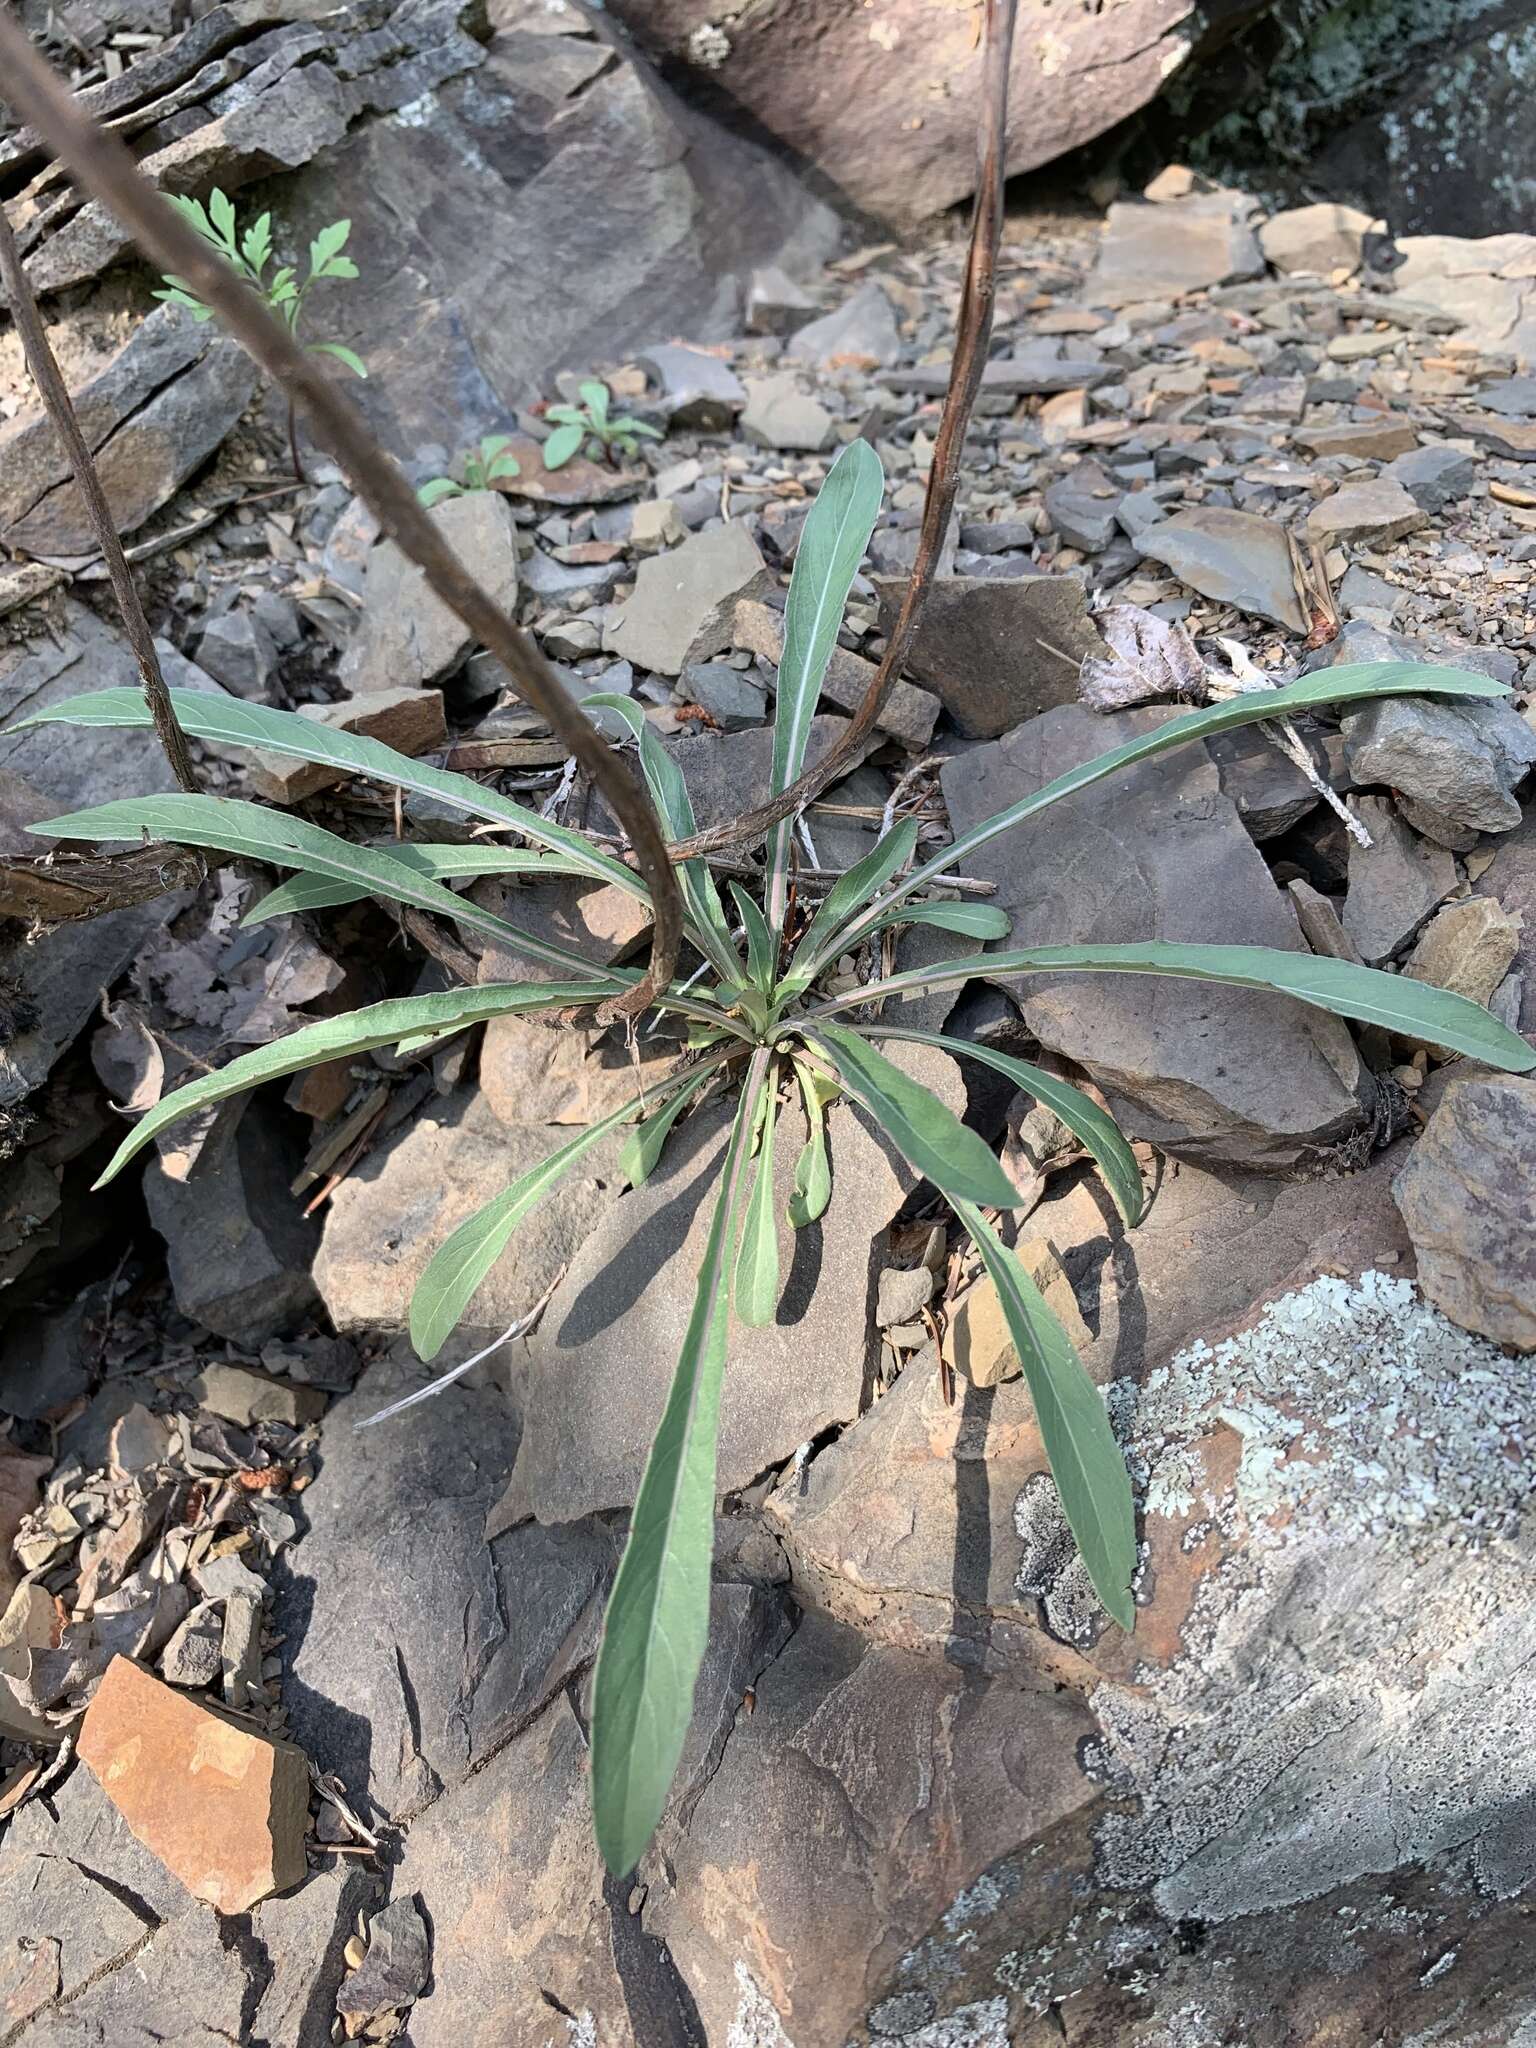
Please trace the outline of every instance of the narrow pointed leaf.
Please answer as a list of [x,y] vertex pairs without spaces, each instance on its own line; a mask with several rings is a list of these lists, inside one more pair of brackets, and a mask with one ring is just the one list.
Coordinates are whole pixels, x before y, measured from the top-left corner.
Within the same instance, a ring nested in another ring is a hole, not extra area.
[[717,1433],[728,1324],[725,1260],[767,1056],[759,1053],[748,1076],[727,1153],[684,1342],[632,1514],[630,1534],[610,1598],[594,1682],[591,1752],[592,1800],[598,1845],[610,1872],[621,1877],[634,1868],[661,1816],[691,1720],[695,1684],[707,1641],[714,1524]]
[[991,839],[1127,766],[1241,726],[1326,706],[1404,695],[1423,695],[1475,699],[1508,696],[1507,688],[1485,676],[1438,666],[1384,662],[1341,665],[1270,691],[1254,691],[1174,719],[1054,779],[1039,790],[960,835],[948,848],[898,883],[892,895],[874,908],[877,915],[895,900],[921,892]]
[[826,1131],[826,1109],[836,1089],[805,1060],[793,1061],[808,1124],[808,1137],[797,1162],[792,1193],[787,1208],[788,1221],[798,1230],[820,1219],[831,1199],[832,1183]]
[[942,1049],[958,1059],[973,1059],[1006,1076],[1056,1115],[1081,1142],[1099,1166],[1122,1217],[1129,1227],[1140,1221],[1146,1203],[1141,1171],[1130,1147],[1113,1118],[1080,1089],[1037,1066],[986,1045],[940,1033],[877,1023],[869,1027],[872,1035],[927,1044]]
[[[584,710],[601,709],[626,725],[637,740],[640,762],[646,785],[669,838],[688,838],[695,831],[695,817],[681,769],[661,744],[641,705],[619,694],[597,693],[582,700]],[[676,871],[689,916],[690,935],[716,972],[739,985],[743,977],[741,963],[720,905],[718,891],[705,861],[697,859],[681,863]]]
[[326,355],[339,361],[361,380],[367,381],[368,372],[365,364],[355,351],[341,344],[330,342],[310,343],[311,352]]
[[[169,694],[180,725],[189,736],[216,744],[315,763],[433,798],[463,815],[507,826],[531,842],[567,856],[595,878],[608,881],[644,901],[650,900],[645,883],[622,862],[590,844],[580,833],[559,825],[460,774],[433,768],[364,735],[343,732],[297,714],[211,692],[172,689]],[[137,688],[121,687],[67,699],[18,721],[16,729],[43,723],[147,729],[152,723],[143,695]]]
[[1061,1504],[1096,1592],[1111,1616],[1128,1632],[1134,1627],[1134,1603],[1130,1588],[1137,1561],[1133,1500],[1125,1461],[1111,1429],[1103,1399],[1030,1275],[971,1202],[951,1201],[955,1211],[970,1232],[996,1290],[1034,1405]]
[[494,984],[389,1000],[306,1025],[271,1043],[253,1050],[167,1095],[133,1125],[94,1185],[104,1186],[161,1131],[181,1117],[285,1075],[337,1059],[359,1056],[384,1045],[395,1045],[421,1035],[460,1028],[500,1015],[537,1011],[602,999],[612,991],[601,981],[525,985]]
[[567,1141],[458,1226],[435,1252],[412,1293],[409,1321],[411,1341],[422,1361],[432,1360],[452,1333],[468,1305],[503,1252],[521,1221],[569,1170],[613,1130],[660,1096],[660,1089],[648,1096],[635,1096]]
[[1011,928],[1011,917],[994,904],[967,902],[906,902],[879,916],[868,928],[870,936],[894,926],[922,925],[986,941],[993,941],[1007,936]]
[[774,1193],[774,1141],[778,1110],[772,1080],[764,1091],[765,1113],[762,1120],[755,1179],[745,1213],[735,1273],[734,1297],[737,1314],[748,1327],[763,1328],[772,1321],[778,1302],[780,1273]]
[[1523,1073],[1536,1067],[1536,1050],[1486,1010],[1464,998],[1405,977],[1331,958],[1258,947],[1147,942],[1140,944],[1043,947],[993,953],[935,965],[871,983],[808,1014],[816,1018],[851,1006],[984,975],[989,978],[1023,973],[1075,971],[1141,973],[1271,990],[1332,1013],[1379,1026],[1424,1043],[1454,1050],[1508,1072]]
[[773,937],[758,905],[739,883],[732,881],[731,886],[732,897],[745,933],[748,949],[748,973],[755,986],[766,994],[773,991],[777,952]]
[[904,818],[885,834],[870,853],[839,877],[828,892],[802,936],[782,986],[784,992],[797,992],[809,986],[821,966],[838,951],[837,939],[843,927],[906,864],[916,847],[920,826],[916,818]]
[[178,793],[111,802],[27,828],[39,834],[78,839],[136,839],[141,833],[320,875],[390,900],[410,904],[480,931],[533,958],[580,976],[613,979],[571,950],[533,934],[493,914],[376,849],[359,847],[302,818],[239,800]]
[[1002,1209],[1017,1207],[1021,1198],[990,1149],[976,1132],[966,1127],[944,1103],[886,1059],[853,1030],[817,1021],[814,1036],[825,1046],[845,1090],[871,1114],[915,1168],[945,1193]]
[[[440,881],[502,873],[548,876],[584,874],[586,869],[567,859],[524,848],[509,848],[489,842],[450,844],[391,842],[384,848],[389,857],[428,879]],[[364,898],[368,891],[329,877],[301,873],[274,888],[242,917],[242,925],[255,926],[279,916],[341,905]]]
[[[776,794],[789,786],[800,773],[824,675],[835,643],[850,589],[879,513],[884,481],[880,459],[871,445],[860,439],[848,444],[828,473],[801,531],[786,606],[784,643],[777,683],[771,790]],[[766,899],[769,927],[781,932],[785,905],[785,874],[794,821],[787,817],[770,834],[769,885]]]
[[697,1069],[664,1106],[645,1118],[627,1140],[620,1156],[620,1173],[632,1188],[644,1184],[660,1159],[668,1136],[679,1118],[716,1070],[712,1064]]

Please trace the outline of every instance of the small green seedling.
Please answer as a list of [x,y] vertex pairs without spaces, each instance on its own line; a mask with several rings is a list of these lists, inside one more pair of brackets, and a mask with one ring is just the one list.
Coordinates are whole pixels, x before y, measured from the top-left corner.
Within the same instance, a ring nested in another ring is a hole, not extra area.
[[[357,279],[357,265],[343,253],[350,234],[351,221],[343,219],[323,228],[310,244],[308,272],[301,283],[296,265],[282,264],[266,275],[273,256],[271,213],[264,212],[241,234],[232,200],[218,188],[213,188],[206,207],[196,197],[169,195],[171,202],[197,234],[263,296],[269,308],[280,316],[295,335],[311,289],[321,281]],[[154,297],[186,308],[199,323],[212,318],[212,310],[196,297],[185,280],[168,273]],[[367,369],[353,350],[335,342],[311,342],[306,345],[314,352],[334,357],[360,378],[367,378]]]
[[558,425],[543,446],[543,459],[546,470],[557,470],[575,456],[588,441],[596,441],[611,461],[616,454],[632,459],[638,452],[638,437],[663,439],[660,429],[630,416],[610,417],[611,394],[603,381],[592,379],[579,384],[580,405],[549,405],[545,417]]
[[451,476],[438,476],[418,487],[417,496],[423,507],[429,508],[451,497],[490,489],[497,479],[520,474],[520,465],[516,458],[505,452],[510,445],[512,437],[507,435],[489,435],[481,438],[477,450],[467,451],[463,464],[464,479],[461,483]]
[[[882,1005],[975,978],[1085,972],[1175,977],[1269,992],[1522,1074],[1536,1066],[1536,1052],[1483,1007],[1424,982],[1300,950],[1160,942],[1008,946],[1009,916],[997,905],[954,900],[945,878],[978,849],[1118,771],[1234,729],[1301,710],[1407,694],[1478,700],[1508,694],[1486,676],[1396,661],[1342,665],[1170,719],[1021,797],[921,861],[917,819],[897,820],[803,919],[792,883],[793,814],[765,834],[761,872],[750,889],[733,880],[729,910],[705,858],[679,865],[687,942],[699,965],[660,992],[655,1007],[691,1028],[689,1045],[666,1075],[520,1173],[438,1245],[413,1293],[410,1334],[422,1359],[436,1356],[528,1212],[610,1133],[632,1123],[620,1170],[633,1185],[648,1178],[681,1115],[712,1097],[728,1131],[686,1333],[634,1507],[594,1672],[590,1783],[598,1845],[615,1876],[632,1871],[660,1819],[685,1742],[708,1631],[716,1501],[716,1436],[736,1326],[763,1327],[780,1314],[784,1235],[811,1227],[838,1196],[838,1140],[827,1107],[840,1094],[945,1198],[995,1288],[1033,1403],[1061,1504],[1098,1599],[1124,1629],[1132,1628],[1139,1557],[1131,1482],[1101,1394],[999,1222],[1022,1201],[989,1145],[876,1043],[912,1042],[995,1069],[1057,1115],[1096,1163],[1128,1229],[1143,1212],[1141,1167],[1109,1113],[1084,1090],[1011,1054],[882,1015]],[[109,1179],[175,1119],[280,1076],[387,1045],[420,1048],[494,1016],[548,1012],[625,997],[640,970],[595,964],[543,932],[520,928],[449,885],[480,874],[571,875],[650,901],[646,882],[610,848],[469,778],[399,754],[377,740],[231,696],[173,690],[177,719],[191,737],[366,777],[517,837],[519,842],[353,844],[303,817],[228,797],[176,793],[107,803],[30,829],[74,841],[166,840],[292,871],[254,910],[260,919],[378,896],[459,922],[558,977],[473,985],[394,999],[309,1024],[181,1087],[139,1118],[104,1171]],[[769,784],[778,793],[797,782],[845,605],[881,508],[883,471],[873,447],[855,439],[833,465],[806,519],[788,594]],[[682,773],[633,698],[596,696],[588,709],[622,721],[668,837],[689,839],[696,819]],[[144,728],[151,719],[141,691],[124,687],[65,699],[22,722]],[[881,973],[885,933],[921,925],[993,947],[911,970]],[[780,1207],[774,1148],[801,1139],[788,1200]],[[841,970],[848,958],[869,964],[869,982]]]

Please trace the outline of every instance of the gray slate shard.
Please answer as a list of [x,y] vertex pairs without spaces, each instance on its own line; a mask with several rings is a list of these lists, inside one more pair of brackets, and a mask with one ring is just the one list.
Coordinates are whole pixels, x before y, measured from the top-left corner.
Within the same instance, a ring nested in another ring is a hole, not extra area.
[[[1076,973],[1012,978],[1030,1027],[1044,1044],[1089,1069],[1133,1134],[1201,1164],[1233,1164],[1270,1172],[1321,1164],[1358,1129],[1375,1091],[1343,1022],[1281,996],[1198,983]],[[1008,946],[1159,940],[1264,945],[1292,952],[1305,950],[1294,917],[1203,753],[1187,748],[1123,771],[978,849],[967,861],[973,872],[998,883],[997,903],[1014,918]],[[1158,707],[1099,717],[1080,706],[1062,706],[951,764],[942,777],[953,825],[961,833],[1065,772],[1178,715]]]

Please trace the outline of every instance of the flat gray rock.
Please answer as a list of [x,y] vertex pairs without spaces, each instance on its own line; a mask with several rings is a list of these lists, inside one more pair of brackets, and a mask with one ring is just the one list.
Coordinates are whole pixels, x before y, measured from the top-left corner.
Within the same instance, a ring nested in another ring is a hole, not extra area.
[[1507,701],[1461,701],[1406,697],[1387,699],[1346,715],[1341,721],[1350,773],[1357,786],[1391,788],[1405,819],[1419,832],[1456,851],[1469,851],[1481,832],[1508,833],[1521,823],[1521,806],[1514,793],[1536,761],[1536,732]]
[[1470,1073],[1452,1080],[1395,1184],[1394,1193],[1413,1242],[1424,1292],[1442,1312],[1463,1328],[1523,1352],[1536,1351],[1536,1080],[1502,1074]]
[[306,1218],[288,1190],[301,1159],[280,1137],[276,1124],[255,1104],[242,1117],[229,1144],[185,1181],[172,1180],[157,1157],[144,1169],[144,1191],[152,1222],[166,1244],[171,1283],[181,1312],[219,1335],[248,1344],[289,1330],[315,1304],[316,1292],[310,1269],[320,1237],[315,1220]]
[[[1079,663],[1105,651],[1089,616],[1083,585],[1074,577],[1031,574],[998,578],[941,576],[934,581],[906,668],[910,676],[936,694],[961,733],[970,738],[995,738],[1039,711],[1077,699]],[[904,578],[876,577],[883,631],[890,632],[907,585]]]
[[1052,526],[1065,544],[1091,554],[1101,552],[1108,547],[1119,529],[1117,514],[1124,492],[1096,462],[1083,461],[1046,489],[1044,496],[1045,510]]
[[889,298],[877,282],[868,282],[840,307],[800,328],[786,343],[786,353],[818,369],[836,369],[841,366],[880,367],[895,362],[900,345],[895,314]]
[[[1357,1129],[1374,1090],[1343,1022],[1281,996],[1163,979],[1072,973],[1015,980],[1029,1026],[1046,1046],[1084,1065],[1107,1091],[1133,1134],[1202,1164],[1230,1164],[1275,1171],[1323,1161]],[[1160,940],[1265,945],[1292,952],[1305,950],[1295,920],[1203,751],[1186,748],[1118,774],[968,856],[968,869],[998,884],[997,902],[1014,917],[1008,945]],[[942,777],[954,828],[961,833],[1058,776],[1177,715],[1159,708],[1101,716],[1065,705],[951,764]]]
[[803,389],[795,375],[787,372],[746,380],[746,404],[741,419],[741,431],[747,440],[760,448],[785,451],[818,452],[827,445],[833,430],[833,416],[818,399]]
[[1459,877],[1452,853],[1408,829],[1386,798],[1363,797],[1354,806],[1372,841],[1370,848],[1350,841],[1348,888],[1342,926],[1365,963],[1380,965],[1407,946],[1439,905],[1455,891]]
[[714,606],[747,583],[763,566],[761,554],[743,523],[731,521],[715,530],[691,536],[676,548],[640,563],[633,592],[605,631],[604,648],[642,668],[673,677],[681,672],[698,629]]
[[1357,270],[1362,259],[1365,238],[1372,226],[1372,216],[1353,207],[1325,202],[1279,211],[1258,229],[1258,241],[1266,260],[1282,273],[1305,273],[1329,279],[1338,270]]
[[[502,1517],[560,1523],[632,1503],[685,1335],[728,1132],[728,1110],[717,1103],[677,1127],[654,1174],[602,1222],[571,1262],[529,1343],[524,1433]],[[780,1220],[781,1285],[776,1318],[761,1330],[732,1324],[721,1411],[717,1491],[741,1489],[823,1430],[857,1415],[874,1354],[873,1312],[885,1231],[916,1179],[894,1149],[845,1103],[835,1106],[828,1122],[835,1192],[825,1218],[797,1234]],[[893,1055],[956,1106],[963,1100],[959,1074],[946,1055],[906,1046]],[[803,1137],[803,1117],[791,1107],[784,1115],[775,1152],[776,1214],[782,1219]]]
[[1368,541],[1382,547],[1428,524],[1428,515],[1398,479],[1384,475],[1364,482],[1348,483],[1313,507],[1305,523],[1308,537],[1325,544],[1342,540]]
[[1396,457],[1383,472],[1383,477],[1401,485],[1425,513],[1437,515],[1472,491],[1478,479],[1479,465],[1475,457],[1463,450],[1429,444]]
[[1278,524],[1251,513],[1219,507],[1201,507],[1177,513],[1144,531],[1135,542],[1140,553],[1165,563],[1178,578],[1203,595],[1270,620],[1298,633],[1307,627],[1297,596],[1285,534]]
[[327,1417],[318,1476],[303,1498],[309,1525],[277,1590],[276,1624],[289,1638],[284,1698],[292,1712],[291,1734],[321,1768],[337,1772],[364,1808],[398,1820],[423,1809],[446,1787],[457,1785],[537,1712],[566,1676],[565,1653],[579,1639],[591,1655],[617,1550],[613,1532],[599,1527],[525,1528],[486,1539],[485,1522],[510,1469],[518,1441],[517,1411],[499,1388],[456,1384],[399,1418],[360,1431],[359,1424],[430,1376],[405,1351],[373,1366]]
[[662,344],[640,352],[635,359],[661,389],[658,404],[672,427],[714,432],[727,430],[746,403],[746,391],[729,364],[717,356],[674,344]]
[[[342,663],[341,678],[350,694],[427,685],[453,672],[476,646],[474,635],[428,586],[423,572],[390,540],[383,540],[369,553],[358,632]],[[464,565],[504,609],[515,608],[518,585],[516,527],[509,504],[499,493],[476,491],[449,498],[429,514]]]
[[1114,307],[1168,298],[1263,274],[1266,261],[1249,220],[1253,203],[1237,193],[1217,191],[1151,206],[1134,201],[1111,204],[1096,266],[1083,291],[1090,305]]

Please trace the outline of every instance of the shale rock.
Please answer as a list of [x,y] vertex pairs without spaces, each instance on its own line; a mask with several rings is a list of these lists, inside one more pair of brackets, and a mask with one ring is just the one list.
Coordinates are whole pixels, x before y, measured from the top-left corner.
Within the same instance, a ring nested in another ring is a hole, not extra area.
[[1395,1195],[1413,1241],[1424,1291],[1437,1307],[1463,1328],[1524,1352],[1536,1351],[1536,1081],[1504,1075],[1470,1074],[1454,1079],[1395,1183]]
[[[1087,1067],[1123,1111],[1134,1134],[1195,1161],[1277,1170],[1320,1159],[1357,1128],[1374,1090],[1343,1023],[1280,997],[1188,983],[1073,974],[1017,982],[1027,1023],[1044,1044]],[[997,903],[1013,916],[1010,946],[1149,939],[1264,944],[1295,952],[1302,944],[1294,919],[1207,760],[1187,748],[1123,772],[978,850],[969,864],[998,885]],[[960,832],[1116,744],[1167,720],[1163,709],[1100,716],[1065,705],[950,764],[942,778],[955,829]]]

